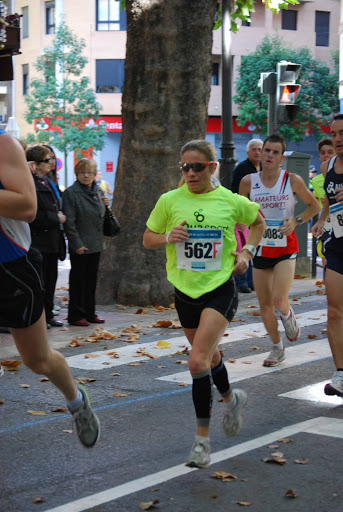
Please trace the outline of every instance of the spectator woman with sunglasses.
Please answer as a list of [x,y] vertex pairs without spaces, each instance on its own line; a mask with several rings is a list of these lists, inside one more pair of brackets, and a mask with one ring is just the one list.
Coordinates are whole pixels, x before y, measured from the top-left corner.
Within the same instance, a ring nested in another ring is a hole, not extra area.
[[[167,278],[175,286],[175,305],[186,336],[192,347],[189,357],[189,369],[192,376],[192,393],[197,422],[196,437],[186,464],[192,467],[207,468],[210,462],[209,428],[213,396],[213,384],[217,387],[225,403],[223,426],[226,435],[233,436],[239,432],[242,424],[241,411],[247,402],[247,395],[243,390],[231,388],[226,368],[217,346],[237,309],[238,301],[232,272],[244,273],[264,233],[265,224],[259,211],[259,206],[221,186],[213,186],[211,178],[217,166],[215,148],[206,140],[194,140],[182,147],[180,167],[185,180],[184,185],[161,196],[150,215],[143,240],[144,247],[152,250],[166,245],[167,265]],[[234,229],[237,222],[251,226],[248,240],[241,253],[237,253]]]
[[32,240],[32,247],[38,249],[42,255],[43,278],[45,291],[45,298],[44,300],[46,319],[48,326],[57,327],[62,327],[64,323],[55,319],[53,314],[54,302],[54,296],[57,279],[58,271],[59,233],[61,224],[64,224],[66,218],[60,208],[60,199],[56,189],[47,177],[51,170],[51,161],[50,150],[45,146],[37,145],[30,148],[26,151],[26,155],[27,161],[32,162],[31,166],[37,195],[38,206],[36,218],[30,225]]

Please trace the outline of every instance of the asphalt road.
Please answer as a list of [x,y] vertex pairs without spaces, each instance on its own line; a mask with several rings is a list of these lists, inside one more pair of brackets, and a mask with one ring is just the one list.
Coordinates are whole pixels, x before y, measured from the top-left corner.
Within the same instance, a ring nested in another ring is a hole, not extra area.
[[[94,379],[86,385],[102,425],[101,439],[95,448],[88,450],[78,444],[68,413],[52,411],[65,407],[63,397],[47,382],[41,382],[21,364],[16,372],[7,371],[0,382],[0,418],[0,512],[82,512],[133,512],[141,509],[139,504],[157,501],[149,510],[177,512],[228,512],[246,508],[252,512],[342,512],[341,454],[343,446],[343,412],[342,399],[325,397],[322,389],[334,370],[326,335],[326,297],[315,294],[310,296],[293,296],[292,304],[302,326],[300,341],[292,344],[286,341],[286,360],[277,368],[263,368],[261,362],[270,349],[254,296],[242,302],[237,315],[221,344],[233,386],[245,389],[249,396],[241,432],[234,438],[226,438],[221,427],[222,409],[219,394],[215,393],[211,433],[212,465],[205,471],[184,467],[194,437],[195,423],[187,365],[186,342],[181,330],[151,327],[158,320],[177,317],[173,310],[160,313],[149,311],[144,315],[136,315],[138,333],[122,333],[132,319],[109,330],[119,337],[92,343],[78,339],[82,346],[71,348],[67,342],[60,350],[67,357],[75,378]],[[228,482],[212,477],[213,473],[224,471],[237,477]],[[136,343],[125,342],[120,334],[138,334]],[[44,415],[31,415],[28,410],[44,412]],[[265,462],[269,457],[277,462]],[[42,503],[32,502],[41,497]]]

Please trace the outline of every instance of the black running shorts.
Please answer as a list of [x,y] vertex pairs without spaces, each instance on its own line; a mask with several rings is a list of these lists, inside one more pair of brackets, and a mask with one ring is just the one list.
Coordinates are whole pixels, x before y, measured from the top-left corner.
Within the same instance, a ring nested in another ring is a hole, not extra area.
[[42,257],[38,250],[31,248],[26,255],[12,262],[0,264],[0,324],[2,327],[15,328],[24,328],[33,325],[40,317],[42,313],[44,305],[44,293],[43,284],[41,276],[41,263]]
[[275,267],[279,262],[290,259],[296,259],[298,255],[298,253],[290,253],[292,254],[287,254],[282,256],[278,258],[271,258],[267,257],[255,256],[253,259],[253,267],[257,269],[266,269]]
[[231,277],[228,281],[214,290],[203,295],[196,299],[192,298],[175,288],[175,305],[182,327],[190,329],[199,327],[201,313],[206,308],[210,308],[215,310],[222,314],[229,322],[233,319],[238,307],[238,296],[233,277]]

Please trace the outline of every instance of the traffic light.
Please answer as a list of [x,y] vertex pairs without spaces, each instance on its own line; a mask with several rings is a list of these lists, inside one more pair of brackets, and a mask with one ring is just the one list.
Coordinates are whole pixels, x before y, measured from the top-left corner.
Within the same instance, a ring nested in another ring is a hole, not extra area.
[[301,65],[285,61],[282,61],[277,64],[277,69],[276,78],[277,82],[276,87],[276,123],[283,124],[292,123],[295,119],[299,106],[294,103],[299,94],[301,86],[295,82],[298,77],[301,69]]

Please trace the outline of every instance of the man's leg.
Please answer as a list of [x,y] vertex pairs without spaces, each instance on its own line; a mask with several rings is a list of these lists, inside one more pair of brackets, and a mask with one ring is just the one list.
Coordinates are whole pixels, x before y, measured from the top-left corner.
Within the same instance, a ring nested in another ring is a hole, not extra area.
[[336,394],[343,397],[343,304],[342,299],[343,279],[343,275],[330,269],[326,269],[325,282],[328,305],[328,317],[327,326],[329,343],[331,349],[336,370],[331,383],[325,386],[325,394],[332,395]]
[[29,327],[18,329],[10,329],[18,350],[22,358],[24,364],[35,373],[47,376],[54,385],[62,392],[66,399],[69,410],[72,414],[79,440],[85,447],[89,448],[95,445],[99,438],[100,434],[100,424],[98,418],[92,411],[86,390],[81,386],[76,387],[70,370],[63,355],[49,347],[47,337],[45,314],[44,311],[36,323]]
[[255,289],[259,302],[262,319],[268,334],[273,344],[272,350],[266,359],[264,360],[263,365],[269,367],[276,366],[282,362],[285,358],[283,342],[278,329],[278,321],[275,315],[273,299],[273,290],[275,281],[274,270],[273,268],[265,269],[259,269],[253,268],[253,280]]
[[295,259],[288,259],[279,262],[274,268],[274,281],[275,285],[273,288],[273,304],[280,312],[280,318],[284,326],[286,337],[291,341],[296,341],[300,335],[300,329],[295,317],[294,312],[289,302],[289,293],[294,277],[296,261]]

